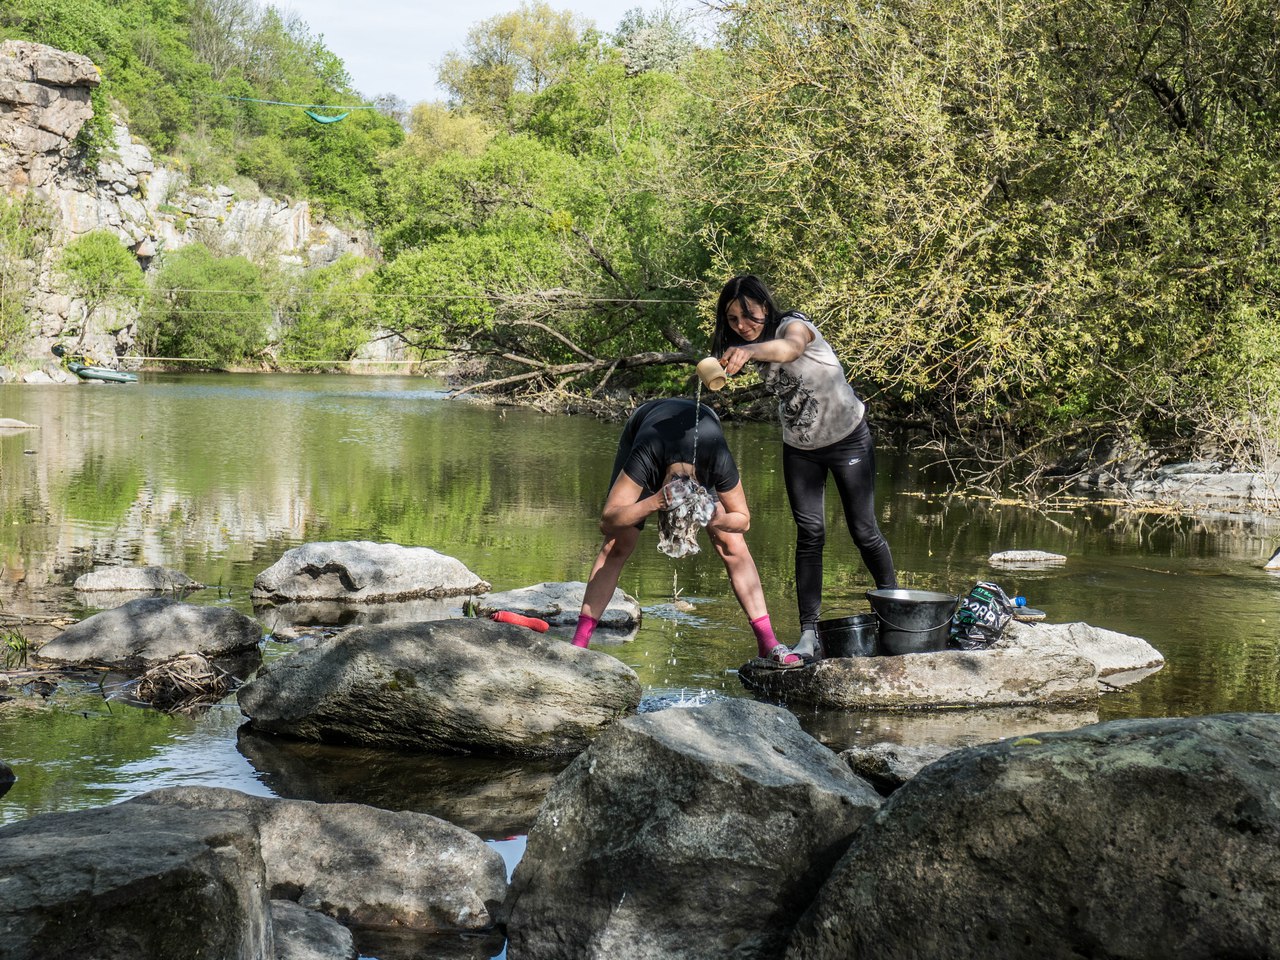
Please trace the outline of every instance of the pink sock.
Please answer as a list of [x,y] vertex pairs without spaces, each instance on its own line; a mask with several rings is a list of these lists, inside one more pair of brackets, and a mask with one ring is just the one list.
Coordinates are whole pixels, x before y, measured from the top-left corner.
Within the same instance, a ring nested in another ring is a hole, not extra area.
[[572,642],[576,646],[583,648],[587,648],[591,637],[598,623],[598,619],[585,615],[580,615]]
[[761,657],[779,643],[772,629],[768,614],[749,622],[757,640],[759,653]]

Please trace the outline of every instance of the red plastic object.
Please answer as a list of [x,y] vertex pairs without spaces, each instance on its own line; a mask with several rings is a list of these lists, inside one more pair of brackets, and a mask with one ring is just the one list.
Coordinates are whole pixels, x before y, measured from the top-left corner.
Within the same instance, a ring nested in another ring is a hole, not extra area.
[[495,621],[509,623],[526,627],[541,633],[549,630],[549,624],[543,620],[525,616],[509,611],[497,611],[490,616]]

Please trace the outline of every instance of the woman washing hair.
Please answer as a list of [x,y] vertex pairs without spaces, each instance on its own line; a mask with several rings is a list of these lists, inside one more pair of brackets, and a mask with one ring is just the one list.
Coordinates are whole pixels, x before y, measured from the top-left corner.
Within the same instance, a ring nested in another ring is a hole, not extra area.
[[772,629],[758,572],[744,536],[751,523],[739,472],[722,432],[719,418],[711,409],[684,398],[651,400],[635,410],[621,433],[600,526],[604,539],[588,580],[573,643],[585,648],[604,612],[648,517],[658,512],[664,552],[676,557],[698,549],[690,539],[702,525],[726,568],[731,587],[748,620],[757,643],[758,656],[777,668],[801,667],[803,660],[778,641]]
[[807,659],[817,654],[816,625],[820,617],[825,533],[824,499],[828,475],[833,477],[850,534],[878,589],[898,587],[891,551],[875,518],[874,489],[875,474],[873,438],[863,403],[848,382],[841,363],[816,326],[801,312],[780,313],[770,292],[757,276],[746,274],[730,278],[719,295],[711,348],[731,377],[751,361],[762,365],[766,390],[778,398],[783,437],[783,464],[786,489],[797,531],[795,572],[801,636],[793,651]]

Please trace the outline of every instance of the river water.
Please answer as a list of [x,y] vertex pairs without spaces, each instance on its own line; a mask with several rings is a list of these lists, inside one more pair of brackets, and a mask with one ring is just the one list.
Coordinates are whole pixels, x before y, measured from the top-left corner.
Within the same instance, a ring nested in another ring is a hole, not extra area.
[[[98,609],[70,585],[99,564],[156,564],[180,570],[210,587],[187,598],[192,603],[231,605],[271,626],[270,611],[255,610],[248,596],[254,577],[294,545],[323,540],[369,540],[429,547],[457,558],[498,590],[585,578],[600,541],[597,527],[620,424],[449,400],[439,386],[421,378],[263,375],[143,375],[138,385],[0,385],[0,415],[34,424],[37,429],[0,434],[0,613],[85,616]],[[904,586],[963,594],[975,581],[991,579],[1059,622],[1080,621],[1145,638],[1166,656],[1165,669],[1085,710],[953,711],[899,715],[802,712],[801,723],[834,748],[878,741],[962,744],[1116,718],[1276,710],[1280,705],[1280,579],[1260,569],[1280,539],[1277,521],[1234,514],[1190,515],[1081,500],[1039,510],[1004,501],[949,496],[944,476],[881,439],[877,507]],[[19,778],[0,800],[0,825],[44,812],[101,805],[166,785],[221,785],[267,796],[361,802],[440,815],[494,842],[513,863],[545,789],[563,764],[416,756],[288,743],[245,733],[234,699],[195,714],[168,716],[119,701],[116,689],[65,685],[0,703],[0,754]],[[595,643],[637,670],[648,710],[745,695],[735,669],[754,653],[754,640],[712,549],[675,562],[659,552],[651,528],[624,571],[621,586],[643,605],[645,622],[632,638]],[[775,426],[728,422],[725,431],[741,470],[752,514],[751,544],[780,639],[795,640],[791,530]],[[832,495],[824,591],[825,617],[861,612],[870,583],[844,530]],[[998,571],[986,562],[991,552],[1039,548],[1068,556],[1066,565],[1040,571]],[[396,956],[398,946],[361,944],[367,955]],[[266,657],[285,655],[288,647],[268,638]],[[22,627],[36,641],[49,629]]]

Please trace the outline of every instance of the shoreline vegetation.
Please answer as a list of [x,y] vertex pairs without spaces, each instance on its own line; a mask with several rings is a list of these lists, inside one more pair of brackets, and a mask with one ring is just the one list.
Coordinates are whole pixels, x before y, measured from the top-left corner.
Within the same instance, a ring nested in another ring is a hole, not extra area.
[[[78,345],[109,334],[118,354],[186,358],[179,369],[322,369],[366,357],[447,360],[457,394],[602,416],[647,397],[683,392],[705,345],[714,295],[726,276],[748,270],[766,278],[783,303],[814,315],[882,424],[916,426],[962,488],[1042,495],[1072,470],[1157,480],[1174,465],[1213,463],[1219,472],[1270,475],[1280,453],[1280,256],[1272,225],[1280,214],[1280,43],[1270,4],[1247,0],[1226,11],[1183,2],[1153,10],[1033,1],[1014,10],[839,0],[746,0],[695,16],[664,7],[632,10],[613,32],[539,1],[478,22],[441,67],[444,101],[366,97],[302,18],[257,0],[182,0],[160,7],[142,0],[15,0],[0,16],[0,40],[36,43],[88,58],[97,68],[84,91],[94,107],[65,160],[65,180],[91,184],[119,164],[121,128],[175,176],[109,180],[129,200],[179,180],[210,195],[197,206],[202,228],[178,247],[155,249],[111,230],[59,223],[20,169],[0,173],[0,365],[44,360],[52,338]],[[270,196],[299,199],[335,230],[371,237],[372,247],[314,266],[244,233],[220,232],[219,207]],[[368,104],[340,122],[318,123],[296,104]],[[764,416],[769,403],[752,386],[735,392],[736,416]],[[157,209],[180,227],[195,214],[166,200]],[[49,281],[49,296],[33,311],[29,296]]]

